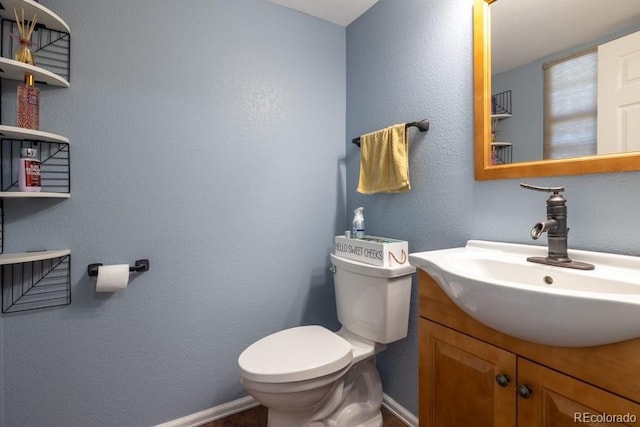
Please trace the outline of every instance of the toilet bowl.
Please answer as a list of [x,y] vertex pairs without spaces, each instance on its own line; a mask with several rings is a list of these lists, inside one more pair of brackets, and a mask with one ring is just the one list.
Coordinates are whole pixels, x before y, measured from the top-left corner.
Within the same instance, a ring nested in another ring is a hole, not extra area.
[[416,270],[410,265],[395,267],[378,267],[338,257],[332,254],[331,259],[333,266],[338,318],[343,327],[339,331],[333,332],[319,325],[300,326],[273,333],[253,343],[242,352],[238,359],[241,381],[246,390],[259,402],[268,408],[268,427],[379,427],[383,425],[380,410],[382,402],[382,385],[375,363],[375,355],[386,348],[386,344],[404,338],[407,332],[411,283],[411,274]]

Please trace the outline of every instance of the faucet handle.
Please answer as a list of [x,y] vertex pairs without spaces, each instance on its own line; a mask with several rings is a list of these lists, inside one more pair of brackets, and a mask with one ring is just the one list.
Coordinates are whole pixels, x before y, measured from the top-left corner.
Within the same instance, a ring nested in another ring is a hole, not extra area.
[[548,192],[555,194],[558,194],[564,191],[565,191],[564,187],[547,187],[537,186],[529,184],[524,183],[520,183],[520,186],[523,188],[537,191]]

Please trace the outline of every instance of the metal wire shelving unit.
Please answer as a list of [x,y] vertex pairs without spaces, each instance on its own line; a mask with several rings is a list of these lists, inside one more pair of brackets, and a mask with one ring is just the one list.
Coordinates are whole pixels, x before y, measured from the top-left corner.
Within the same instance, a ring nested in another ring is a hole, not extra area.
[[[2,292],[2,313],[11,313],[71,304],[70,268],[71,254],[69,249],[15,253],[4,253],[5,207],[9,200],[21,198],[70,198],[70,159],[69,140],[65,137],[44,131],[25,129],[5,124],[0,119],[0,166],[0,277]],[[0,0],[0,79],[23,82],[26,74],[33,74],[37,86],[42,88],[51,87],[65,88],[70,86],[70,31],[68,25],[54,13],[33,0]],[[41,164],[42,192],[30,193],[18,191],[18,175],[16,161],[20,156],[20,149],[27,148],[38,148]],[[31,38],[31,49],[34,53],[36,65],[24,64],[13,59],[17,45],[14,34],[18,34],[14,13],[23,14],[28,20],[37,14],[37,24]],[[3,113],[0,108],[0,118],[4,120]]]

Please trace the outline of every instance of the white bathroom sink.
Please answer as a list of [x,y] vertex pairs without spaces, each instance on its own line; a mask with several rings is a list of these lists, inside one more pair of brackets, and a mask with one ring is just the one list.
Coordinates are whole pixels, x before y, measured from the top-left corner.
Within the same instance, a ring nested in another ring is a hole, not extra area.
[[528,262],[526,258],[530,256],[544,257],[547,253],[547,247],[529,245],[470,240],[464,247],[409,254],[410,264],[427,272],[462,310],[484,324],[509,335],[541,344],[566,347],[583,347],[607,344],[640,337],[640,257],[575,250],[568,250],[569,257],[573,260],[595,264],[595,270],[585,271]]

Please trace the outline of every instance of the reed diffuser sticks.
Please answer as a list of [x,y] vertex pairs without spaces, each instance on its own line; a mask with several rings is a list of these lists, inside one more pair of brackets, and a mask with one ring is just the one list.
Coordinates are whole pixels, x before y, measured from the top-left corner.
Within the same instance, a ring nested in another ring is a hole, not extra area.
[[37,14],[34,14],[33,18],[30,22],[25,20],[24,15],[24,9],[22,9],[22,19],[19,19],[17,10],[14,7],[14,13],[19,34],[19,43],[20,45],[15,54],[14,59],[20,62],[26,63],[31,65],[35,65],[35,57],[30,48],[31,46],[31,37],[36,26],[37,22]]

